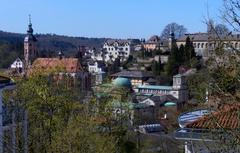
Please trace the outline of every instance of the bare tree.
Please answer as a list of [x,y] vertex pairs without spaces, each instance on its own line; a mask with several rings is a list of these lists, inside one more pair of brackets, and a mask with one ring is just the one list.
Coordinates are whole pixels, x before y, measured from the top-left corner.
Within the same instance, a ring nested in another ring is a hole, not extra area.
[[165,26],[165,27],[162,32],[161,37],[161,38],[166,40],[168,39],[170,34],[173,33],[175,34],[175,38],[179,38],[184,35],[187,31],[187,29],[182,25],[176,24],[178,23],[172,22],[174,23],[171,23]]
[[229,33],[229,30],[227,26],[223,24],[218,24],[215,26],[215,30],[218,35],[225,35]]
[[234,31],[240,32],[240,1],[238,0],[223,0],[224,2],[224,8],[222,12],[223,19],[234,29]]

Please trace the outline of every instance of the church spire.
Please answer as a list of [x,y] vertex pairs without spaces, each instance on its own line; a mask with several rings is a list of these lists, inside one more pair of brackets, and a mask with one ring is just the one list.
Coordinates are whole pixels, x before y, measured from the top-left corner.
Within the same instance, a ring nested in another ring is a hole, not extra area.
[[31,15],[29,13],[29,23],[27,33],[29,34],[33,34],[33,30],[31,20]]
[[33,34],[33,30],[31,20],[31,15],[29,15],[29,22],[28,27],[27,34],[24,40],[24,63],[25,69],[28,69],[31,65],[33,61],[37,58],[37,44],[36,46],[37,41],[36,37]]

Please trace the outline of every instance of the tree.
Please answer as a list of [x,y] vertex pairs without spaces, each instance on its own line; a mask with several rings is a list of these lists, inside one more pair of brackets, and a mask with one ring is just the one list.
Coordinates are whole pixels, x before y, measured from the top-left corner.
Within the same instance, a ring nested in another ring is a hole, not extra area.
[[[39,74],[35,74],[27,79],[19,80],[17,83],[17,88],[14,92],[10,93],[14,99],[10,98],[11,105],[24,107],[27,111],[29,120],[28,121],[29,126],[28,129],[28,147],[30,153],[41,152],[49,153],[56,152],[66,153],[70,152],[75,153],[81,152],[82,153],[109,153],[116,152],[116,148],[124,149],[124,145],[127,141],[126,137],[125,128],[120,128],[121,122],[115,119],[110,103],[120,95],[126,92],[120,91],[117,93],[115,97],[105,98],[101,98],[101,102],[99,104],[94,98],[87,103],[83,103],[79,100],[77,91],[65,84],[65,79],[68,79],[68,76],[63,76],[62,80],[54,81],[54,76],[52,79],[51,75]],[[106,127],[107,131],[99,130],[99,127]],[[113,132],[107,132],[110,126]],[[101,110],[98,112],[95,110]]]
[[167,74],[167,75],[172,76],[178,73],[178,68],[180,63],[179,62],[179,51],[177,45],[175,45],[177,44],[173,45],[170,55],[168,59],[168,61],[166,65],[165,66],[165,70]]
[[196,55],[194,47],[192,41],[191,41],[189,36],[188,38],[187,36],[186,41],[184,48],[184,56],[185,54],[184,58],[185,57],[184,61],[185,65],[191,66],[191,60],[196,57]]
[[22,42],[18,42],[18,41],[11,43],[1,42],[0,40],[0,68],[9,68],[12,63],[18,57],[22,57],[22,54],[23,46]]
[[178,23],[172,22],[174,23],[171,23],[165,26],[165,27],[162,32],[161,37],[161,39],[168,40],[170,33],[174,33],[176,39],[177,39],[184,35],[187,31],[187,29],[182,25],[176,24]]
[[222,24],[217,24],[215,27],[215,33],[217,33],[219,35],[227,35],[229,32],[229,30],[226,25]]
[[222,11],[222,16],[225,21],[226,22],[227,22],[230,27],[234,29],[233,30],[238,32],[240,31],[239,26],[240,28],[240,7],[239,0],[223,0],[224,3]]
[[190,98],[197,100],[197,102],[202,103],[206,102],[206,96],[207,88],[209,87],[210,83],[210,78],[209,73],[207,69],[202,69],[196,73],[187,77],[187,81],[189,92]]
[[[199,101],[206,101],[205,98],[207,97],[211,103],[207,103],[214,106],[217,108],[225,107],[225,104],[235,104],[240,102],[240,79],[239,81],[240,73],[240,69],[239,62],[240,64],[239,50],[233,46],[226,51],[226,47],[222,46],[230,46],[234,42],[231,37],[225,37],[223,40],[221,36],[217,38],[213,42],[219,45],[213,50],[213,54],[209,58],[206,63],[206,69],[200,71],[189,78],[188,83],[190,91],[190,94],[199,99]],[[239,136],[239,132],[238,128],[235,129],[223,128],[221,124],[213,117],[213,124],[219,124],[218,130],[221,131],[217,134],[221,136],[219,136],[218,141],[220,141],[219,145],[214,148],[209,148],[212,149],[221,148],[220,152],[228,152],[233,149],[239,148],[240,142]],[[231,26],[234,30],[239,32],[240,26],[240,0],[224,0],[224,4],[223,17],[230,27]],[[215,26],[211,24],[212,29],[211,34],[216,35],[227,34],[216,28],[225,29],[222,31],[227,31],[226,29],[221,26]],[[227,139],[231,137],[231,140],[225,141]],[[225,40],[226,38],[231,38],[227,40]],[[238,153],[239,151],[234,150]],[[205,92],[208,91],[208,94]],[[216,135],[216,133],[213,134]]]
[[185,60],[186,62],[187,57],[186,56],[185,49],[183,44],[181,44],[179,48],[179,59],[180,57],[179,61],[180,63],[184,63]]

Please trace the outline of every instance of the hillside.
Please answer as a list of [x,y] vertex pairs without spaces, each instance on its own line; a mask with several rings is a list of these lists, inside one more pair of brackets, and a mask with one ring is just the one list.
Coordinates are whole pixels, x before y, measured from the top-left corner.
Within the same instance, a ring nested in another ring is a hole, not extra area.
[[[37,34],[35,35],[38,40],[38,49],[40,56],[49,56],[56,55],[56,53],[60,50],[62,50],[66,56],[75,56],[77,52],[77,47],[80,46],[92,47],[99,48],[106,39],[107,38],[92,38],[76,37],[64,36],[52,34]],[[8,68],[11,63],[18,57],[22,57],[23,55],[23,42],[25,35],[26,34],[12,33],[1,31],[0,31],[0,68]]]

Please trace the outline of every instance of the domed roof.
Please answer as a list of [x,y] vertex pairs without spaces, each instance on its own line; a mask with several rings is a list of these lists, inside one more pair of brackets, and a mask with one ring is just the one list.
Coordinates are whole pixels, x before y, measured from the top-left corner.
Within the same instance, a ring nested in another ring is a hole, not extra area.
[[131,81],[128,79],[123,77],[119,77],[114,80],[113,81],[113,85],[117,87],[126,88],[131,88],[132,86]]

